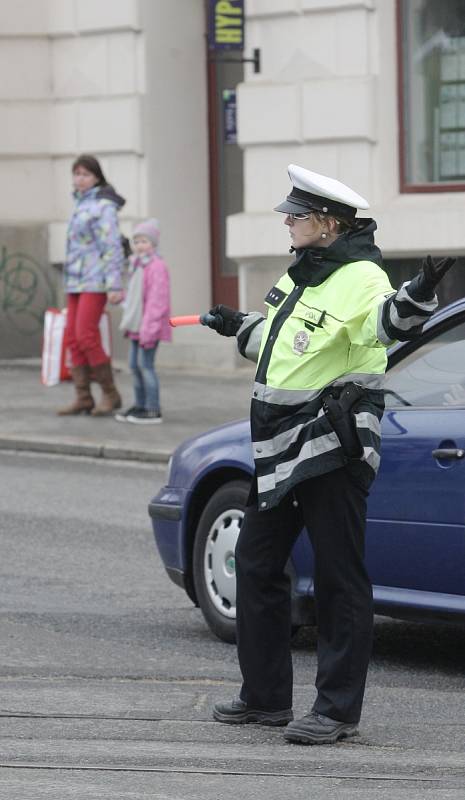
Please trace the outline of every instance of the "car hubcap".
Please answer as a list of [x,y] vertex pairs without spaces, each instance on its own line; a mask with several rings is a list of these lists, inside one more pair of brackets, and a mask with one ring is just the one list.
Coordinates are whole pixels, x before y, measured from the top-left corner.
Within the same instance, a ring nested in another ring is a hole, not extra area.
[[243,517],[243,511],[234,509],[223,512],[214,522],[209,532],[206,543],[204,561],[204,573],[208,594],[214,606],[221,614],[230,619],[236,619],[236,597],[235,548]]

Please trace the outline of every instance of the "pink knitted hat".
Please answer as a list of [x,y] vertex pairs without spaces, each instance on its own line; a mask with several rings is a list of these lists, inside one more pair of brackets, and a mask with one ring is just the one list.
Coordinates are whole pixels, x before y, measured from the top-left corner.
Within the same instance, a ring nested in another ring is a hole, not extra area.
[[143,236],[149,239],[153,244],[156,249],[159,239],[159,222],[156,218],[151,218],[140,223],[134,228],[133,235],[133,240],[138,236]]

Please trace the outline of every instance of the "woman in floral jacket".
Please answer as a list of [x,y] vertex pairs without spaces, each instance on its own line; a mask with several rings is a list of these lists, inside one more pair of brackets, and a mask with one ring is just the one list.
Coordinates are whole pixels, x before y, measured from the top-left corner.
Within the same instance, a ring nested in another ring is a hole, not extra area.
[[[69,405],[57,411],[61,415],[89,413],[95,416],[108,415],[121,406],[121,398],[114,384],[110,359],[103,349],[99,329],[99,323],[107,301],[114,304],[122,300],[122,274],[124,255],[116,212],[126,203],[107,182],[97,159],[90,155],[80,155],[72,165],[75,206],[68,228],[66,258],[64,268],[64,282],[67,295],[67,315],[66,338],[71,354],[72,365],[71,372],[76,390],[76,399]],[[90,390],[91,378],[100,384],[103,398],[96,406]]]

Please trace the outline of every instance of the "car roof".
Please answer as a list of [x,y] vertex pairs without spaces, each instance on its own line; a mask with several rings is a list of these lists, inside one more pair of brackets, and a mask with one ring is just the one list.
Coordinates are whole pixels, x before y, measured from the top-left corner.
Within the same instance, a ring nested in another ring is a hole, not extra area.
[[[427,331],[448,319],[461,313],[465,313],[465,298],[460,298],[435,312],[429,320],[424,324],[423,331]],[[390,356],[405,347],[411,345],[411,341],[397,342],[388,349],[388,355]]]

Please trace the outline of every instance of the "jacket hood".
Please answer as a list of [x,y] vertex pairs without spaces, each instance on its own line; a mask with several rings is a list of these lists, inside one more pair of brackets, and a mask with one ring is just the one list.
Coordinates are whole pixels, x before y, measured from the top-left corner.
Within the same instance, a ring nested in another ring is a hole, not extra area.
[[95,196],[99,199],[104,199],[108,200],[116,205],[118,210],[124,206],[126,202],[125,198],[124,198],[117,193],[111,184],[108,184],[100,188]]
[[336,270],[347,263],[358,261],[372,261],[382,268],[383,260],[381,252],[374,242],[374,233],[378,227],[373,219],[358,219],[357,227],[339,237],[327,248],[315,247],[296,249],[296,260],[289,266],[288,273],[296,285],[318,286]]

